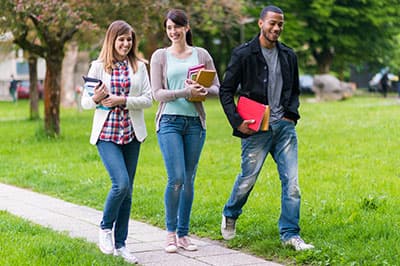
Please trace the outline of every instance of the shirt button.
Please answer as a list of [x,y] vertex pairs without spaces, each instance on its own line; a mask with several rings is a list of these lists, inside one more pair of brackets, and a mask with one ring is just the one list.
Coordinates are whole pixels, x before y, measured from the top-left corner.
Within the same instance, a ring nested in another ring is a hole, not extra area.
[[268,67],[264,66],[264,70],[268,69],[266,68]]
[[264,79],[264,83],[268,82],[267,81],[267,79]]

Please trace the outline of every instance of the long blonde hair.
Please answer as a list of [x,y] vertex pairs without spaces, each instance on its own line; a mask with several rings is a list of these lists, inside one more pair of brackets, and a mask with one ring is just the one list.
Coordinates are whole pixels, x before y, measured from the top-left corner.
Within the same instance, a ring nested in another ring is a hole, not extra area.
[[132,38],[132,47],[127,56],[130,64],[132,68],[134,73],[136,73],[138,69],[138,61],[142,61],[137,55],[137,41],[136,34],[133,28],[126,22],[122,20],[116,20],[110,24],[107,30],[101,51],[98,58],[100,60],[104,62],[104,68],[106,72],[111,74],[112,70],[115,65],[117,56],[114,47],[115,42],[118,36],[125,34],[131,34]]

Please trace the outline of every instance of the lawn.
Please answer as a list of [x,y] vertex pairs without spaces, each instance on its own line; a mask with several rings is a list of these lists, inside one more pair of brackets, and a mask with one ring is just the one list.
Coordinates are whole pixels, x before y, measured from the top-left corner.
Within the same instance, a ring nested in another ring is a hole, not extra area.
[[[280,245],[277,222],[280,211],[280,184],[275,165],[269,156],[237,226],[237,238],[228,242],[222,241],[219,231],[222,208],[229,195],[236,176],[240,169],[240,139],[231,136],[231,130],[217,100],[209,100],[205,103],[207,114],[207,138],[198,170],[190,233],[219,240],[232,248],[248,251],[268,259],[287,264],[338,265],[398,265],[400,250],[400,209],[399,189],[400,181],[400,102],[393,97],[384,99],[376,95],[362,95],[340,102],[314,103],[302,97],[300,111],[302,117],[297,126],[299,145],[299,172],[302,195],[301,224],[303,238],[316,246],[316,250],[299,253]],[[93,111],[80,112],[75,109],[61,109],[61,137],[57,139],[47,139],[42,132],[43,121],[27,121],[29,107],[27,101],[21,101],[16,104],[0,102],[0,167],[0,182],[25,187],[75,203],[89,206],[101,210],[110,185],[106,172],[100,160],[95,147],[88,144]],[[163,196],[166,180],[166,175],[154,129],[155,106],[145,111],[149,135],[142,147],[133,195],[132,218],[147,222],[164,228]]]
[[132,265],[127,263],[120,257],[116,257],[102,254],[95,244],[86,242],[82,239],[72,239],[65,234],[57,233],[49,229],[34,224],[3,211],[0,211],[0,265],[36,266],[51,265],[102,266],[109,266]]

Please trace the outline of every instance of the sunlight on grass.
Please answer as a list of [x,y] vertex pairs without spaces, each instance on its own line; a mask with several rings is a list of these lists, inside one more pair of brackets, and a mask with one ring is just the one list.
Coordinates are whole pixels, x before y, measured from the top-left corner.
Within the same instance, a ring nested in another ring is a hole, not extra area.
[[[367,95],[339,102],[312,103],[302,98],[300,112],[302,117],[297,126],[299,145],[299,172],[302,195],[301,224],[302,236],[317,247],[314,251],[299,253],[281,246],[277,226],[280,209],[280,184],[275,165],[269,156],[237,226],[237,238],[225,243],[231,247],[250,251],[269,259],[290,264],[345,265],[396,265],[400,248],[398,244],[400,220],[398,191],[400,183],[400,103],[394,98],[382,98]],[[17,107],[10,103],[0,103],[0,117],[5,118],[0,123],[1,140],[0,181],[28,188],[72,202],[89,206],[101,210],[110,185],[107,174],[94,147],[88,143],[92,118],[92,111],[79,112],[75,109],[61,109],[61,138],[54,140],[48,139],[39,133],[43,122],[27,121],[28,102],[19,102]],[[207,140],[202,154],[197,176],[191,226],[191,232],[197,235],[220,240],[219,225],[223,206],[229,195],[236,176],[240,170],[240,139],[231,136],[232,131],[217,100],[206,100],[205,105],[207,112]],[[164,209],[163,196],[167,179],[154,128],[155,105],[145,112],[149,135],[142,146],[133,195],[132,217],[164,228]]]

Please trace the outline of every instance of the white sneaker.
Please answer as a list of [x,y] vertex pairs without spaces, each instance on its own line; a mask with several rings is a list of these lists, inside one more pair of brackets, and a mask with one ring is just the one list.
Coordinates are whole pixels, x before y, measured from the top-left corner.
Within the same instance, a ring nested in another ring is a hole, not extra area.
[[188,236],[183,236],[185,237],[178,238],[177,245],[179,247],[185,249],[183,250],[192,251],[197,251],[198,249],[197,245],[193,244]]
[[125,246],[114,250],[114,256],[121,256],[125,261],[129,263],[136,264],[138,263],[138,260]]
[[314,247],[313,245],[305,243],[300,237],[301,236],[295,236],[283,242],[283,245],[286,246],[290,246],[294,247],[295,250],[298,251],[313,249]]
[[176,252],[178,248],[177,245],[177,241],[175,232],[168,232],[167,237],[166,245],[165,247],[165,251],[168,253],[174,253]]
[[236,230],[235,226],[236,220],[228,217],[226,217],[223,215],[222,214],[221,231],[222,237],[226,240],[230,240],[234,238],[236,234]]
[[112,254],[114,250],[113,240],[112,235],[112,230],[108,229],[100,229],[99,234],[99,247],[101,251],[105,254]]

